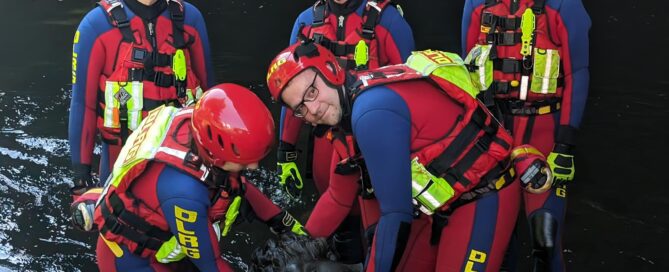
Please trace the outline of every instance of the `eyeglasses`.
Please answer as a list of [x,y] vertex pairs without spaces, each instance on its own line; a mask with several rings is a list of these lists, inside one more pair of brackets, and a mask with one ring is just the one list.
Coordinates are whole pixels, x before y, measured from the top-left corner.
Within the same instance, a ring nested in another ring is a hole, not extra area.
[[306,107],[305,102],[311,102],[315,101],[318,96],[319,92],[319,90],[314,86],[318,73],[316,73],[312,82],[307,88],[305,92],[304,93],[302,101],[293,109],[293,115],[296,117],[300,118],[304,118],[308,112],[308,108]]

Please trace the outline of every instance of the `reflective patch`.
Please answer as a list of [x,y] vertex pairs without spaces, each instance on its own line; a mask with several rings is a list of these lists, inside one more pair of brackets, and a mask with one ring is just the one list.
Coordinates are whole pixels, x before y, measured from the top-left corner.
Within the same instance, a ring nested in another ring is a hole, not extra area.
[[126,90],[124,87],[121,87],[114,97],[117,101],[118,100],[121,105],[126,105],[126,103],[130,100],[131,96]]

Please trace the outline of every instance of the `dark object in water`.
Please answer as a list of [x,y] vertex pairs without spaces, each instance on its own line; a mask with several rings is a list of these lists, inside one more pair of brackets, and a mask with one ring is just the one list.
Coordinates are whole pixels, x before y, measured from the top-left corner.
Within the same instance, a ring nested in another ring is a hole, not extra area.
[[321,272],[336,271],[361,271],[360,265],[348,265],[337,262],[337,259],[326,240],[322,238],[316,239],[304,236],[298,236],[292,233],[287,233],[279,237],[279,239],[270,239],[262,246],[255,249],[251,257],[250,271],[261,271],[265,272],[284,271],[296,272],[299,271],[317,271]]

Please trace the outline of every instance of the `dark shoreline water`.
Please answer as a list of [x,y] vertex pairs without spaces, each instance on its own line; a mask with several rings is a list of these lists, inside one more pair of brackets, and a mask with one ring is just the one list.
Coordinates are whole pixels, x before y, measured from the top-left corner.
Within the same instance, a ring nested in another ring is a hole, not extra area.
[[[662,14],[660,1],[629,2],[609,7],[596,6],[594,1],[584,0],[593,21],[591,36],[591,88],[577,153],[577,179],[570,191],[564,247],[564,254],[570,271],[663,271],[669,268],[663,246],[668,243],[669,205],[664,177],[669,151],[669,83],[663,61],[669,60],[669,53],[660,45],[669,42],[664,34],[669,28],[669,18]],[[59,0],[4,0],[2,8],[0,58],[0,226],[0,271],[95,271],[94,236],[73,231],[67,220],[68,187],[71,182],[67,136],[67,120],[70,95],[71,43],[74,31],[83,15],[94,6],[92,1]],[[191,1],[202,10],[208,25],[218,82],[231,81],[250,86],[265,100],[268,96],[261,82],[269,59],[286,45],[294,19],[311,1],[291,1],[290,6],[272,1]],[[404,6],[407,18],[414,29],[418,47],[459,51],[459,18],[462,8],[462,1],[398,1]],[[272,235],[261,223],[241,224],[233,229],[233,236],[224,240],[224,257],[243,270],[250,250]],[[271,181],[260,182],[276,201],[286,205],[303,220],[308,214],[307,208],[316,198],[311,187],[300,203],[288,200]],[[521,229],[521,267],[526,267],[529,252],[526,235]],[[272,155],[262,165],[274,170],[274,159]],[[656,43],[648,43],[649,37],[658,38]],[[269,105],[276,115],[279,106]]]

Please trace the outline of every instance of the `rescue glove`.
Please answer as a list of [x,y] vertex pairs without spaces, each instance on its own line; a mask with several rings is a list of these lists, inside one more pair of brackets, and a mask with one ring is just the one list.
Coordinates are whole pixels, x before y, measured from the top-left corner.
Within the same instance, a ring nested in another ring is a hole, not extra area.
[[73,181],[74,185],[70,189],[71,195],[74,201],[80,196],[90,189],[96,187],[96,183],[93,179],[91,173],[91,169],[90,165],[79,164],[74,166],[73,165],[74,177]]
[[282,211],[282,212],[278,214],[266,222],[272,232],[279,235],[289,232],[289,231],[298,235],[309,236],[302,224],[294,218],[291,214],[286,211]]
[[564,144],[556,143],[554,147],[552,152],[549,153],[547,160],[549,164],[554,177],[553,186],[561,186],[573,180],[575,172],[574,159],[571,146]]
[[296,164],[297,158],[297,152],[292,144],[289,144],[281,141],[278,148],[277,156],[277,169],[280,179],[280,183],[292,198],[300,198],[303,185],[303,181]]
[[93,231],[97,230],[97,226],[94,223],[94,217],[95,205],[103,190],[102,188],[95,188],[88,190],[80,195],[75,200],[70,206],[71,222],[74,227],[82,231]]

